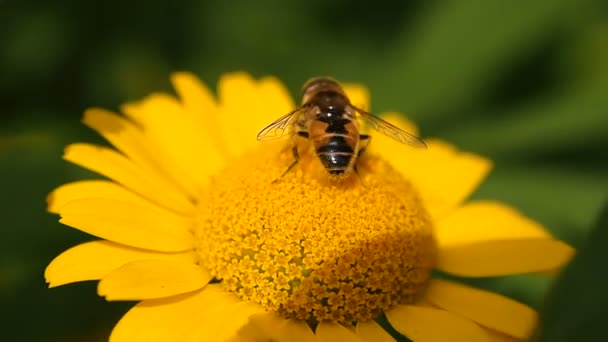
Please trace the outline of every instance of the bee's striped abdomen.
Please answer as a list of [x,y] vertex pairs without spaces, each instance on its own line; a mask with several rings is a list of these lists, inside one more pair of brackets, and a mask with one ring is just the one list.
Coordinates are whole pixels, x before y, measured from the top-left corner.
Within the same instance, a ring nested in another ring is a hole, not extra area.
[[321,145],[316,150],[318,156],[324,166],[330,174],[340,174],[344,173],[351,163],[352,159],[354,155],[354,151],[347,141],[345,135],[336,134],[330,135],[325,144]]

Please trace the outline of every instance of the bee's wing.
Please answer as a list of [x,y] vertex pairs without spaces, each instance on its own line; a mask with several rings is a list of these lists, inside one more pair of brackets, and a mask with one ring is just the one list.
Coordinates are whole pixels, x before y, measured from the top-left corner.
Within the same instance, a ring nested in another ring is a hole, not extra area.
[[402,143],[415,147],[427,148],[427,145],[419,138],[414,135],[407,132],[384,120],[370,113],[355,107],[352,108],[358,113],[360,118],[373,129]]
[[288,113],[279,118],[264,128],[258,133],[257,138],[258,141],[261,141],[277,139],[289,134],[293,134],[293,124],[305,106],[303,105]]

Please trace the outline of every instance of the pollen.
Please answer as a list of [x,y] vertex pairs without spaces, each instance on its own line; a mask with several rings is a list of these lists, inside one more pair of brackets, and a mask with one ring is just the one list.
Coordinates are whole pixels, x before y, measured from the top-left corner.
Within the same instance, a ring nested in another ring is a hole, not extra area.
[[386,162],[373,155],[359,158],[356,171],[339,179],[319,177],[306,166],[304,161],[283,175],[293,158],[289,150],[274,144],[266,143],[234,160],[213,178],[201,196],[196,227],[197,249],[202,261],[226,289],[246,300],[253,301],[288,318],[304,319],[312,324],[325,321],[347,324],[371,320],[394,305],[414,302],[427,282],[436,258],[436,247],[431,220],[414,187]]

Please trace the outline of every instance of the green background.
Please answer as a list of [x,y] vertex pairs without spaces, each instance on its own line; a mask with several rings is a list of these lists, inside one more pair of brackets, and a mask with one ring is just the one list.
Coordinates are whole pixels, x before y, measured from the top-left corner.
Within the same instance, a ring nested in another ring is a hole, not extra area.
[[[72,141],[102,141],[79,123],[83,110],[91,105],[115,109],[122,103],[158,90],[171,91],[167,76],[174,70],[191,70],[212,86],[223,72],[246,69],[257,77],[272,74],[284,80],[295,96],[303,81],[315,75],[330,75],[344,81],[365,83],[371,89],[373,111],[398,110],[418,121],[424,136],[440,136],[467,150],[486,155],[495,160],[495,170],[473,197],[504,200],[541,222],[559,238],[582,247],[608,195],[608,3],[600,0],[474,1],[278,1],[217,1],[125,2],[113,0],[98,3],[70,0],[46,2],[4,0],[0,2],[0,207],[2,234],[0,241],[0,296],[2,341],[102,341],[131,303],[106,303],[96,296],[94,283],[83,283],[47,290],[43,277],[44,267],[60,252],[91,237],[57,223],[57,217],[45,213],[45,195],[63,182],[91,175],[60,160],[63,146]],[[549,281],[527,275],[502,279],[484,279],[473,282],[542,308]],[[559,297],[574,301],[579,318],[596,309],[603,291],[591,300],[577,302],[576,294],[592,290],[597,281],[583,282],[584,276],[565,279],[567,294]],[[601,245],[595,258],[576,264],[578,274],[601,276],[608,258]],[[563,311],[567,304],[554,302],[546,310]],[[597,334],[586,340],[601,339]]]

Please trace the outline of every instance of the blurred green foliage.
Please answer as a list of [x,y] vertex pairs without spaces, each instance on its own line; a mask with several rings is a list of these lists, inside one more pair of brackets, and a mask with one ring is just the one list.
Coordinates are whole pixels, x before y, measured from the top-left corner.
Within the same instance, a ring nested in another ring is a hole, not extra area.
[[549,294],[547,302],[544,307],[541,326],[538,333],[540,342],[587,341],[594,341],[605,340],[605,320],[608,315],[608,296],[606,292],[608,285],[608,278],[601,268],[603,261],[608,259],[608,251],[605,246],[608,241],[608,205],[606,205],[597,223],[594,230],[590,233],[584,247],[572,262],[562,273],[559,280]]
[[[3,237],[0,241],[0,300],[3,341],[103,341],[116,320],[128,309],[130,303],[106,303],[95,295],[95,285],[87,282],[47,291],[42,274],[47,263],[59,252],[90,237],[56,223],[57,218],[45,213],[45,195],[54,187],[69,180],[88,177],[87,173],[60,160],[63,145],[76,140],[100,141],[78,123],[83,110],[91,105],[117,109],[119,104],[157,90],[169,90],[168,73],[177,70],[192,70],[212,86],[222,72],[245,69],[257,76],[272,74],[282,77],[294,94],[308,77],[327,74],[344,81],[361,81],[371,88],[374,111],[395,110],[406,112],[420,124],[424,136],[440,136],[467,150],[485,154],[495,160],[495,171],[474,197],[505,200],[546,225],[556,235],[577,246],[584,239],[608,193],[608,160],[605,147],[608,142],[608,5],[600,0],[483,1],[393,1],[389,0],[363,1],[242,1],[122,2],[111,0],[97,3],[66,0],[56,2],[0,0],[0,176]],[[523,276],[506,279],[485,279],[475,282],[540,307],[549,281],[537,277]],[[607,259],[579,265],[579,272],[596,272]],[[586,291],[588,284],[580,282],[573,291]]]

